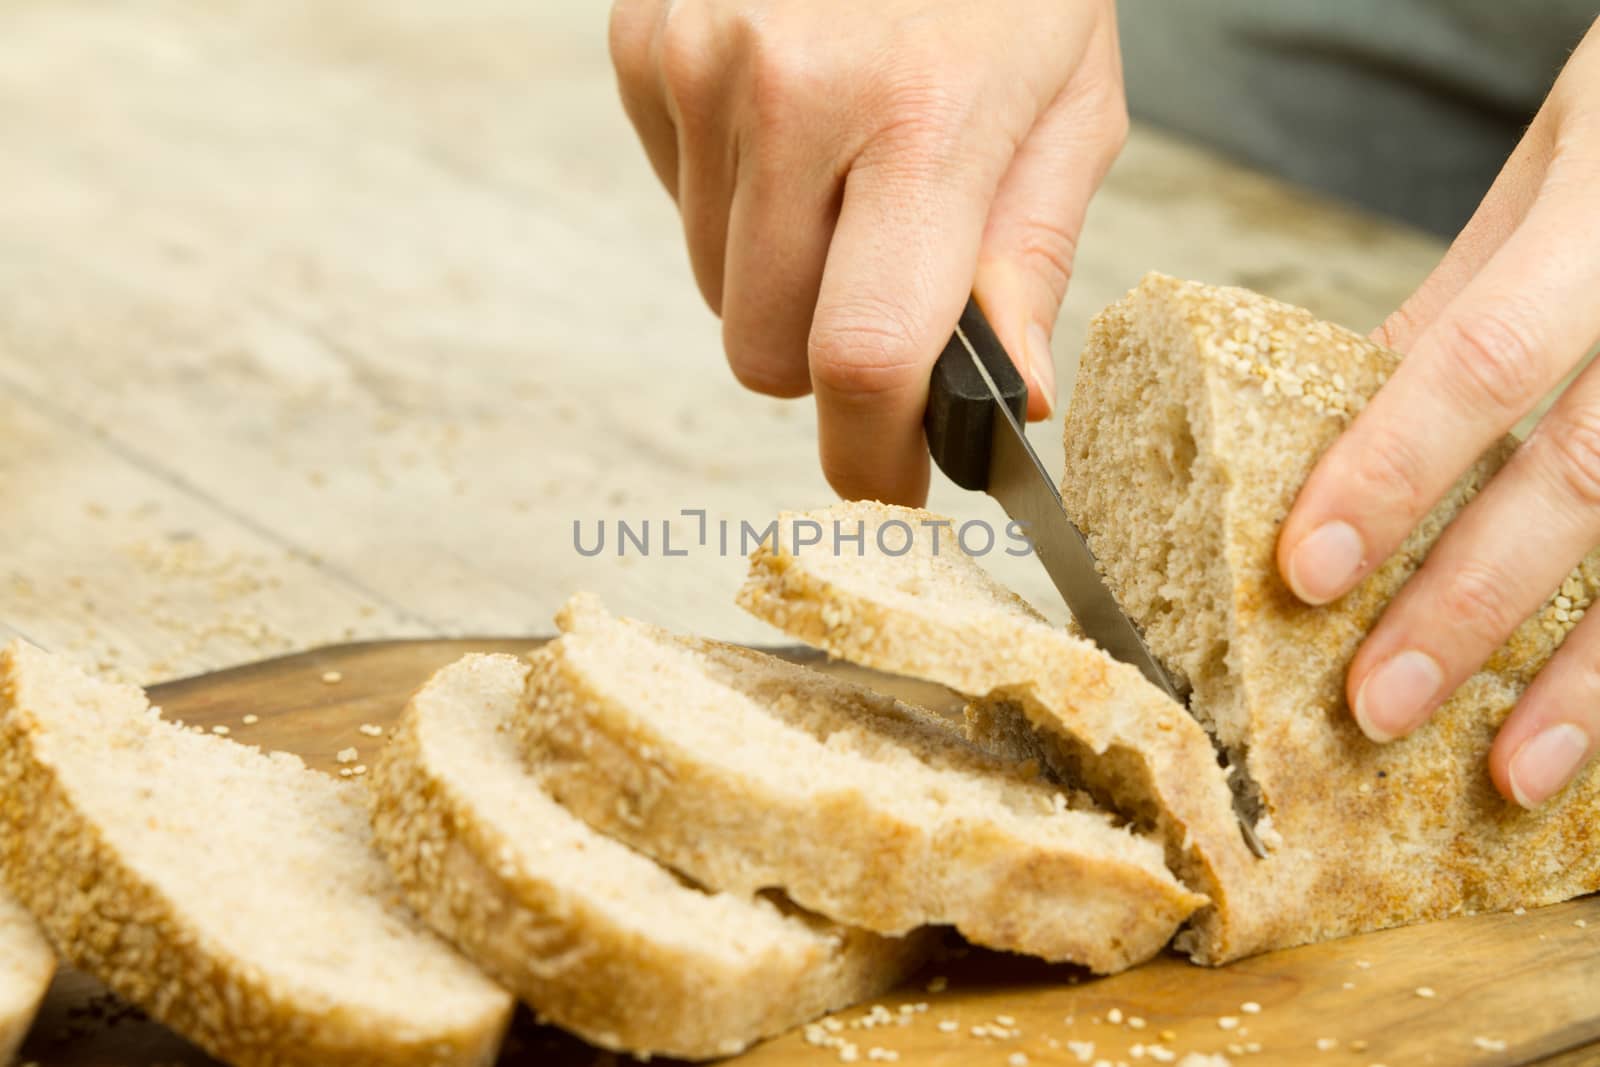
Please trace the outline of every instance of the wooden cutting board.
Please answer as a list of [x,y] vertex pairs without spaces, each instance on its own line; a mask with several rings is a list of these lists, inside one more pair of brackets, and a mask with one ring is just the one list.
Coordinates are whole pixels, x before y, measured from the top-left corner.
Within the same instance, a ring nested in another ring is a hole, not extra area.
[[[853,1043],[859,1062],[1008,1066],[1089,1062],[1161,1063],[1166,1052],[1224,1052],[1237,1064],[1300,1065],[1600,1064],[1600,896],[1524,914],[1467,917],[1265,955],[1220,969],[1202,969],[1170,955],[1111,978],[1096,979],[1079,970],[975,951],[932,967],[903,990],[838,1015],[828,1036]],[[366,763],[382,743],[370,730],[391,724],[409,695],[433,671],[468,651],[522,651],[537,641],[492,639],[379,642],[332,647],[158,686],[150,694],[171,719],[225,728],[235,740],[295,752],[323,771]],[[215,1062],[114,998],[89,977],[69,970],[59,976],[20,1058],[44,1067],[175,1067]],[[524,1013],[514,1026],[501,1066],[575,1067],[618,1060],[537,1024]],[[959,710],[959,701],[942,688],[823,661],[811,651],[785,649],[779,653],[948,713]],[[739,1057],[740,1067],[823,1067],[841,1061],[840,1050],[810,1043],[797,1031]],[[356,764],[338,764],[335,753],[354,747]]]

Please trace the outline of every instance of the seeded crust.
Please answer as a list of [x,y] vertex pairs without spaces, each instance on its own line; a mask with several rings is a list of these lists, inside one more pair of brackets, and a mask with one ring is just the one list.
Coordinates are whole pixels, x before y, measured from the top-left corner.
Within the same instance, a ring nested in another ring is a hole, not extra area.
[[551,793],[590,824],[707,884],[738,893],[779,886],[802,907],[891,936],[925,924],[952,924],[975,943],[1115,971],[1152,956],[1203,898],[1184,889],[1164,868],[1159,844],[1115,827],[1104,814],[1070,810],[1063,794],[970,746],[948,727],[895,701],[749,650],[678,637],[639,623],[611,618],[590,598],[575,598],[557,618],[563,633],[534,664],[521,728],[525,752]]
[[889,940],[781,909],[769,900],[701,892],[625,846],[595,833],[546,795],[523,764],[509,726],[519,707],[529,671],[528,662],[511,656],[471,655],[441,670],[416,694],[372,771],[373,825],[380,844],[419,915],[545,1018],[601,1047],[638,1054],[700,1059],[737,1053],[753,1042],[888,989],[920,962],[934,945],[929,935]]
[[[492,1064],[510,1014],[511,1000],[429,932],[397,901],[398,888],[371,847],[360,788],[313,772],[283,753],[267,756],[219,737],[198,736],[157,718],[138,690],[94,681],[58,658],[18,641],[0,652],[0,863],[8,889],[37,919],[62,956],[221,1060],[246,1067],[451,1067]],[[260,836],[231,839],[254,829]]]
[[[862,666],[937,682],[973,699],[967,710],[969,738],[1011,760],[1037,760],[1065,783],[1086,788],[1100,803],[1162,837],[1168,866],[1212,902],[1189,921],[1210,943],[1231,944],[1234,938],[1230,889],[1255,860],[1244,847],[1232,809],[1230,789],[1205,731],[1185,709],[1145,681],[1137,669],[1114,660],[1090,642],[1046,622],[1030,605],[992,579],[949,535],[949,520],[929,512],[868,502],[849,502],[801,515],[783,514],[780,531],[806,519],[844,531],[843,543],[865,547],[834,553],[827,543],[797,552],[780,540],[756,548],[738,603],[795,638]],[[896,555],[879,550],[877,531],[887,525],[883,542],[896,551],[912,533],[907,551]]]
[[1510,440],[1489,450],[1389,561],[1352,593],[1326,608],[1305,607],[1280,583],[1273,554],[1280,524],[1315,461],[1394,369],[1399,356],[1307,312],[1237,289],[1215,288],[1153,274],[1093,323],[1066,425],[1065,504],[1088,538],[1124,608],[1142,625],[1154,652],[1193,684],[1193,706],[1245,766],[1282,841],[1272,860],[1228,886],[1236,927],[1234,940],[1198,946],[1209,960],[1455,914],[1553,903],[1600,887],[1595,828],[1600,818],[1600,775],[1592,768],[1539,812],[1524,812],[1493,792],[1485,759],[1497,726],[1596,593],[1600,556],[1590,555],[1546,605],[1416,735],[1381,747],[1358,732],[1344,699],[1344,673],[1358,645],[1446,524],[1511,454]]
[[12,899],[0,894],[0,1064],[10,1064],[29,1030],[55,970],[55,955],[31,916]]

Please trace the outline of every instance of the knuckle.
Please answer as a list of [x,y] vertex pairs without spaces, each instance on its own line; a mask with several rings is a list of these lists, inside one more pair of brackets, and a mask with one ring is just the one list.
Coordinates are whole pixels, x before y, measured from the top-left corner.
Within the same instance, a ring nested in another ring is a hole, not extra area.
[[1456,567],[1453,572],[1443,577],[1437,596],[1438,611],[1453,626],[1461,627],[1481,645],[1491,648],[1505,640],[1520,620],[1508,592],[1515,586],[1499,569],[1481,561],[1469,561]]
[[1022,223],[1016,254],[1023,269],[1040,278],[1046,283],[1055,299],[1059,301],[1064,296],[1070,281],[1075,260],[1078,235],[1074,230],[1058,221],[1043,217],[1033,217]]
[[1351,468],[1352,495],[1358,499],[1370,499],[1385,507],[1398,507],[1411,521],[1420,516],[1427,506],[1425,465],[1414,444],[1393,430],[1378,429],[1352,459]]
[[625,83],[636,84],[648,79],[651,41],[655,27],[648,6],[636,0],[620,0],[612,7],[608,27],[608,47],[613,65],[619,76]]
[[1384,347],[1398,351],[1403,350],[1411,339],[1417,335],[1421,324],[1412,310],[1412,302],[1408,300],[1388,316],[1372,333],[1372,339]]
[[829,392],[869,396],[894,391],[907,385],[921,369],[922,360],[916,330],[905,312],[883,306],[864,306],[859,308],[819,311],[808,341],[807,355],[813,384]]
[[1589,409],[1556,415],[1546,434],[1541,434],[1552,455],[1552,465],[1561,487],[1571,498],[1584,508],[1600,508],[1600,410]]
[[692,4],[678,4],[673,6],[661,27],[659,35],[659,60],[662,83],[680,109],[689,110],[710,91],[712,82],[717,73],[716,66],[709,53],[709,39]]
[[1446,348],[1454,379],[1466,388],[1469,400],[1477,404],[1485,403],[1518,414],[1540,396],[1543,386],[1537,329],[1532,324],[1535,318],[1509,301],[1495,306],[1486,306],[1447,323]]

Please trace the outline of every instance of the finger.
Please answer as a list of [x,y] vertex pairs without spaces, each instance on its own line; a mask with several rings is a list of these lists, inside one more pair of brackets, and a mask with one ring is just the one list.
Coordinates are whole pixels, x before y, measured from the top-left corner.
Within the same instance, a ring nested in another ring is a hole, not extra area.
[[[1291,589],[1307,603],[1324,603],[1341,596],[1391,554],[1414,526],[1485,448],[1500,437],[1576,364],[1600,328],[1600,304],[1592,300],[1600,266],[1586,237],[1600,213],[1584,184],[1552,166],[1551,179],[1519,228],[1441,314],[1351,426],[1320,459],[1285,524],[1278,543],[1278,566]],[[1593,169],[1593,163],[1573,160],[1572,169]]]
[[1600,736],[1600,611],[1592,618],[1585,616],[1563,641],[1560,648],[1523,695],[1521,700],[1503,725],[1489,754],[1489,772],[1496,787],[1506,798],[1529,810],[1541,806],[1566,787],[1591,759]]
[[1349,702],[1363,731],[1375,740],[1386,741],[1414,731],[1505,642],[1517,625],[1541,607],[1574,564],[1600,541],[1600,373],[1585,371],[1491,482],[1447,529],[1423,565],[1391,604],[1352,662],[1348,680]]
[[1117,70],[1114,22],[1102,21],[1073,79],[1042,116],[1019,149],[996,194],[981,244],[974,291],[997,335],[1029,383],[1028,416],[1033,419],[1047,419],[1055,405],[1056,388],[1050,340],[1067,287],[1088,203],[1126,138],[1128,119]]
[[1545,177],[1552,148],[1554,124],[1548,114],[1541,114],[1526,132],[1467,223],[1421,286],[1371,334],[1374,341],[1405,353],[1512,234],[1531,209]]
[[659,36],[668,5],[667,0],[617,0],[612,9],[609,27],[609,47],[624,110],[640,139],[654,172],[670,194],[676,197],[677,181],[677,134],[665,104],[659,70]]
[[836,177],[823,173],[809,174],[801,161],[779,157],[766,164],[742,165],[731,211],[723,289],[723,340],[730,366],[740,382],[756,392],[779,397],[803,396],[812,389],[806,346],[838,210]]
[[824,474],[841,496],[905,504],[922,504],[928,484],[928,458],[922,426],[930,369],[959,318],[972,284],[978,248],[990,200],[1010,156],[969,138],[965,119],[927,113],[902,123],[861,153],[846,180],[838,224],[829,249],[808,344],[808,360],[818,413],[819,450]]
[[737,174],[737,147],[732,136],[732,113],[738,94],[731,91],[734,69],[721,59],[727,54],[726,31],[717,18],[700,4],[669,5],[659,36],[659,68],[667,107],[677,135],[677,170],[675,190],[693,273],[701,293],[713,312],[720,314],[729,213]]

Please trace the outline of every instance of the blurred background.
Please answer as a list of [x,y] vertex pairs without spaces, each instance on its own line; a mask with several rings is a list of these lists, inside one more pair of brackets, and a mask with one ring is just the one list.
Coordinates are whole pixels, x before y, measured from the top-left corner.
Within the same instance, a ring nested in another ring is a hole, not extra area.
[[[718,326],[693,286],[672,205],[653,178],[614,97],[601,0],[125,0],[23,0],[0,8],[0,494],[0,636],[22,635],[116,676],[146,683],[328,642],[407,634],[539,634],[570,592],[594,589],[616,610],[716,636],[761,643],[777,636],[731,606],[744,560],[706,547],[662,557],[659,523],[674,523],[674,547],[692,545],[697,517],[764,524],[778,512],[833,499],[816,466],[811,403],[757,398],[738,387],[722,362]],[[1092,210],[1056,339],[1063,402],[1088,318],[1151,270],[1261,289],[1363,330],[1375,325],[1425,274],[1483,189],[1570,46],[1510,47],[1538,5],[1388,4],[1175,5],[1146,0],[1123,6],[1135,131]],[[619,519],[652,525],[654,554],[581,556],[572,541]],[[1445,25],[1447,48],[1492,69],[1487,89],[1466,89],[1416,39],[1434,39]],[[1057,617],[1061,609],[1033,560],[1001,560],[1000,575]],[[1003,520],[989,501],[937,483],[931,506],[958,516]],[[1032,433],[1048,464],[1060,469],[1059,415]],[[1440,123],[1462,128],[1448,151],[1415,134]],[[1410,133],[1364,122],[1374,112],[1405,114]],[[1359,72],[1367,95],[1342,87]]]

